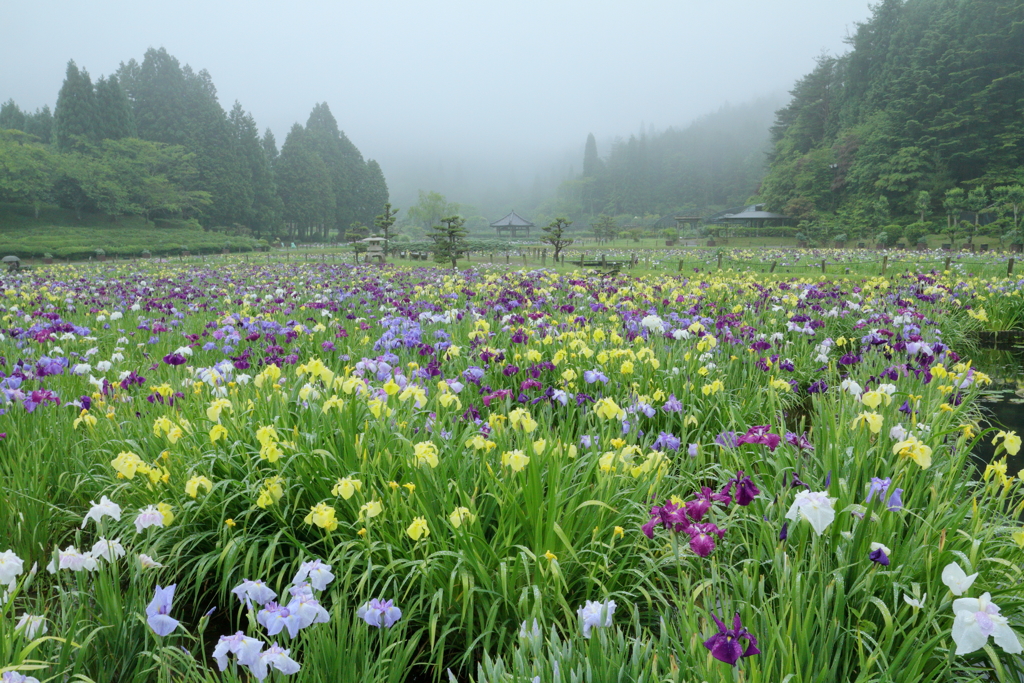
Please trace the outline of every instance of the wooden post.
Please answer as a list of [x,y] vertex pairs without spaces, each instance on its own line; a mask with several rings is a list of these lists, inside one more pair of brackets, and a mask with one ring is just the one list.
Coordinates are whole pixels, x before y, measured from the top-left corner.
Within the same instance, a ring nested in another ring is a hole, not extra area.
[[949,270],[950,266],[951,258],[952,257],[948,256],[945,259],[944,267],[944,271]]
[[542,253],[542,266],[546,266],[547,252],[545,248]]
[[887,254],[883,256],[881,275],[884,277],[886,275],[888,256]]
[[494,254],[493,250],[490,254],[490,263],[493,264],[494,260]]
[[1007,277],[1010,277],[1012,275],[1015,261],[1015,257],[1011,256],[1009,259],[1007,269]]
[[678,264],[678,271],[676,272],[682,272],[683,268],[684,262],[683,260],[680,260]]
[[773,261],[770,267],[769,272],[769,273],[773,273],[777,265],[777,261]]
[[722,269],[722,260],[723,256],[720,252],[718,255],[717,263],[718,267],[718,271]]
[[506,264],[510,263],[510,253],[508,252],[506,252]]
[[525,251],[523,254],[523,263],[524,267],[527,266],[527,255]]
[[601,257],[601,263],[602,267],[605,267],[606,263],[606,256],[603,252],[602,254]]

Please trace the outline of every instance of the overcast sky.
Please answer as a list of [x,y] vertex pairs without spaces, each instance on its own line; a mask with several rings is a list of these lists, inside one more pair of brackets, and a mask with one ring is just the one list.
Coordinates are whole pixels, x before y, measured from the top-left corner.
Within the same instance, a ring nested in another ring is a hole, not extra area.
[[843,38],[870,15],[867,0],[520,0],[497,3],[486,0],[279,1],[1,0],[4,27],[0,41],[0,102],[12,97],[24,110],[54,104],[69,58],[98,78],[132,57],[141,60],[146,48],[163,46],[183,63],[210,71],[226,110],[237,100],[282,141],[293,121],[304,122],[315,102],[327,101],[341,127],[367,158],[378,158],[388,179],[414,171],[414,180],[429,190],[432,169],[460,167],[464,173],[491,161],[521,170],[581,148],[589,131],[604,140],[638,131],[642,122],[659,129],[684,124],[729,102],[736,103],[790,89],[821,52],[844,53]]

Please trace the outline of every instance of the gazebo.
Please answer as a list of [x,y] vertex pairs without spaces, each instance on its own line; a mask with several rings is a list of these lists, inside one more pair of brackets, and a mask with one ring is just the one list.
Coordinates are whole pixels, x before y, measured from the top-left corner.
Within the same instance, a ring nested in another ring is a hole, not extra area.
[[727,213],[716,218],[715,223],[756,228],[761,228],[775,226],[783,226],[789,224],[792,220],[787,216],[763,210],[763,204],[746,206],[742,211],[735,213]]
[[497,221],[491,223],[490,227],[495,228],[499,237],[505,236],[507,233],[511,233],[511,239],[517,238],[519,231],[525,231],[526,235],[529,236],[530,230],[535,224],[521,217],[514,210],[507,215]]

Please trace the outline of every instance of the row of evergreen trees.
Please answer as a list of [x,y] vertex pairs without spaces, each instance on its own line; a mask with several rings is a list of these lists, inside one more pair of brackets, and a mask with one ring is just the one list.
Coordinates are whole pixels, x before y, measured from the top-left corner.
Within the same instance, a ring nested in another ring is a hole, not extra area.
[[[814,70],[795,85],[790,103],[776,113],[769,170],[759,193],[771,209],[804,220],[821,223],[868,224],[881,213],[903,222],[946,211],[943,202],[948,189],[1015,186],[1024,180],[1024,4],[1018,0],[881,0],[849,40],[853,50],[840,57],[821,55]],[[922,197],[931,198],[923,211],[919,205]]]
[[[305,126],[295,123],[279,152],[271,130],[260,135],[255,119],[236,102],[228,113],[221,106],[210,74],[204,70],[196,72],[161,48],[148,50],[140,64],[133,59],[120,65],[116,73],[92,83],[88,72],[70,61],[52,116],[48,107],[26,114],[12,100],[0,106],[0,129],[25,131],[61,158],[54,164],[51,188],[42,199],[55,200],[68,208],[109,211],[88,177],[73,171],[71,160],[92,159],[91,176],[114,151],[123,158],[130,146],[110,142],[134,139],[154,144],[159,151],[183,150],[190,173],[163,174],[177,191],[190,192],[201,201],[157,207],[156,212],[197,219],[205,226],[234,226],[259,236],[328,241],[335,229],[340,236],[351,224],[370,224],[389,199],[387,185],[377,161],[366,160],[340,129],[326,102],[315,105]],[[142,212],[135,203],[123,202],[114,211]],[[0,201],[4,200],[4,183],[0,181]],[[144,146],[152,158],[154,148]],[[152,206],[144,212],[152,218]]]
[[[765,171],[765,158],[774,100],[761,99],[742,105],[725,107],[696,121],[685,128],[670,128],[662,132],[641,133],[613,143],[605,158],[599,155],[596,139],[592,134],[587,137],[581,177],[566,184],[577,191],[580,213],[592,217],[601,214],[638,216],[675,213],[707,213],[743,204],[755,190]],[[574,214],[573,207],[562,207]]]

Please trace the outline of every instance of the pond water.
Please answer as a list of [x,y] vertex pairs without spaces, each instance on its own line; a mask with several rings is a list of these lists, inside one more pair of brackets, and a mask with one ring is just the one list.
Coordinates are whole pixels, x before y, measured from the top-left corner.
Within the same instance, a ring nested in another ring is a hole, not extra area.
[[[976,368],[991,376],[992,384],[986,388],[981,405],[991,426],[1001,429],[1017,431],[1018,435],[1024,435],[1024,343],[1000,344],[973,351],[970,355]],[[991,460],[995,451],[990,437],[978,443],[974,451],[980,469]],[[1024,468],[1024,448],[1018,454],[1007,458],[1007,473],[1017,473]]]

